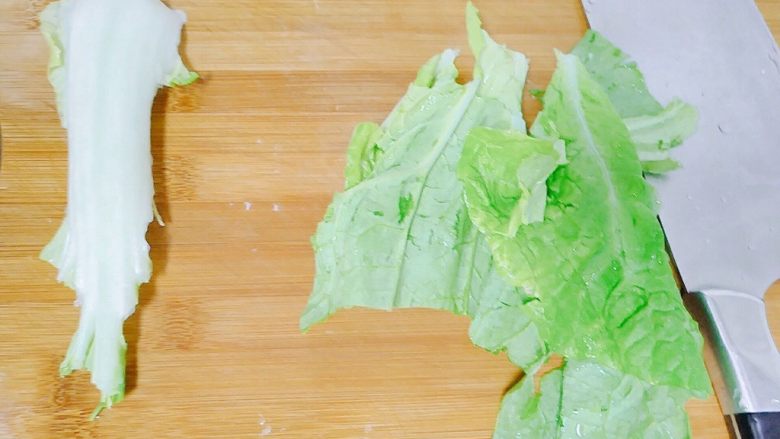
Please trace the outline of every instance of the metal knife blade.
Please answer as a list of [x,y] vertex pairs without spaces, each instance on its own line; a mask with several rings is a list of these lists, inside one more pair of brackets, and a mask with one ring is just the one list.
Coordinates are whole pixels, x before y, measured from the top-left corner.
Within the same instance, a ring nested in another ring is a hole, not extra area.
[[633,57],[645,75],[650,90],[663,103],[676,96],[696,106],[700,114],[698,131],[673,153],[683,167],[660,178],[651,178],[661,202],[660,218],[686,289],[698,296],[714,333],[714,342],[727,390],[718,394],[724,413],[780,412],[780,357],[766,323],[763,296],[768,287],[780,277],[780,51],[753,0],[582,0],[591,28],[601,33]]

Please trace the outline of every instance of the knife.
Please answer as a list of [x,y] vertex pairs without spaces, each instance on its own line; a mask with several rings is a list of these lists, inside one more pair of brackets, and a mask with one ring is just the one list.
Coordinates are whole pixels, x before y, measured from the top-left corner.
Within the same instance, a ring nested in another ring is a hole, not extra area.
[[690,300],[716,356],[719,370],[712,374],[716,392],[734,438],[780,438],[780,356],[769,329],[763,299],[766,290],[780,277],[780,51],[753,0],[582,0],[590,25],[632,56],[643,71],[650,89],[664,103],[677,96],[699,109],[699,130],[673,153],[683,167],[661,178],[650,177],[662,204],[659,214],[674,260]]

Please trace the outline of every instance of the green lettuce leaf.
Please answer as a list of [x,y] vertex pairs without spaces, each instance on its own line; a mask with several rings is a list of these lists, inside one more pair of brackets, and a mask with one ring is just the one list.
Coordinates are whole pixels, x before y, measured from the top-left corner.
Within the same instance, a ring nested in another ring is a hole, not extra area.
[[693,107],[678,100],[674,100],[658,114],[625,118],[624,122],[630,133],[645,172],[657,174],[669,171],[678,168],[679,164],[670,157],[669,150],[679,145],[694,132],[698,121],[697,111]]
[[592,79],[603,88],[615,110],[623,118],[635,117],[658,114],[663,110],[663,106],[652,96],[648,89],[643,75],[634,61],[625,53],[596,31],[589,29],[571,51],[582,63],[590,74]]
[[416,79],[381,126],[369,123],[358,125],[349,146],[346,173],[346,191],[336,194],[312,241],[315,251],[316,274],[313,291],[299,323],[304,330],[340,308],[359,306],[383,309],[410,307],[423,307],[447,310],[473,317],[470,335],[474,343],[494,352],[507,350],[511,360],[522,367],[533,369],[546,359],[547,349],[522,307],[530,298],[518,288],[508,285],[497,273],[487,244],[469,218],[455,170],[467,133],[475,126],[488,126],[501,129],[525,130],[520,104],[527,68],[526,57],[495,43],[481,28],[476,9],[470,3],[467,9],[469,41],[476,58],[473,81],[463,85],[456,83],[455,50],[447,50],[429,60],[419,71]]
[[463,181],[467,204],[474,203],[485,208],[469,208],[469,213],[472,220],[482,228],[489,229],[509,237],[515,236],[520,225],[543,221],[547,192],[546,179],[564,161],[563,156],[562,143],[532,138],[516,131],[503,131],[482,127],[478,127],[471,130],[467,138],[465,147],[457,169],[457,175]]
[[561,439],[598,438],[647,439],[690,438],[688,419],[683,406],[688,397],[688,392],[678,388],[660,385],[651,385],[637,378],[592,362],[569,360],[562,367],[548,373],[541,378],[539,386],[540,392],[535,394],[533,377],[526,377],[505,395],[499,414],[494,435],[495,439],[557,438]]
[[375,123],[371,122],[364,122],[357,125],[355,128],[347,150],[347,162],[345,172],[346,181],[345,188],[348,189],[359,183],[367,176],[371,174],[377,162],[381,156],[382,150],[377,146],[376,142],[381,137],[382,131],[381,127]]
[[596,82],[604,89],[617,112],[623,119],[637,148],[638,154],[645,172],[658,174],[678,168],[679,164],[670,157],[669,149],[680,145],[682,141],[694,132],[698,121],[698,116],[695,108],[679,100],[674,100],[664,107],[649,92],[643,76],[636,64],[630,57],[597,32],[589,30],[579,43],[572,49],[572,54],[578,57]]
[[[484,173],[461,172],[470,216],[489,243],[498,268],[510,283],[534,295],[538,300],[528,302],[525,308],[536,324],[541,336],[553,351],[571,359],[592,360],[655,385],[659,384],[686,389],[695,395],[704,396],[711,390],[701,356],[702,339],[693,321],[684,309],[665,251],[663,233],[655,215],[655,200],[652,189],[644,179],[640,163],[629,133],[606,93],[575,56],[558,54],[558,67],[544,96],[544,106],[531,131],[538,139],[565,140],[568,163],[550,174],[544,222],[520,226],[515,235],[507,236],[513,221],[512,211],[497,210],[489,197],[476,196],[467,188],[496,187],[491,182],[502,178],[503,166],[483,167]],[[460,169],[474,166],[474,160],[491,151],[505,149],[504,154],[522,155],[523,146],[516,136],[487,136],[479,130],[467,139]]]
[[539,384],[539,392],[535,394],[535,384],[533,375],[528,374],[503,397],[493,436],[494,439],[519,439],[558,438],[560,429],[559,421],[563,388],[563,369],[555,369],[544,375]]
[[[689,396],[709,393],[709,383],[700,358],[701,339],[680,301],[663,246],[663,236],[655,219],[652,191],[642,177],[643,166],[668,167],[668,156],[660,155],[690,132],[690,107],[674,102],[664,109],[649,95],[632,91],[630,83],[647,91],[639,71],[625,68],[628,58],[617,52],[600,73],[604,81],[594,80],[574,56],[560,55],[561,64],[543,98],[545,107],[528,137],[520,110],[520,98],[528,66],[523,56],[495,43],[482,28],[476,8],[467,5],[468,40],[476,59],[473,82],[463,85],[456,83],[455,51],[449,50],[429,59],[382,126],[368,122],[357,126],[348,147],[345,191],[336,195],[312,240],[315,251],[316,274],[313,291],[299,323],[304,331],[340,308],[359,306],[383,309],[423,306],[471,316],[470,337],[474,343],[492,352],[506,351],[510,360],[529,374],[502,401],[495,438],[600,438],[689,437],[683,404]],[[564,366],[542,377],[537,394],[533,375],[553,350],[569,357]],[[607,94],[604,80],[630,86]],[[630,110],[624,113],[614,109],[621,104]]]

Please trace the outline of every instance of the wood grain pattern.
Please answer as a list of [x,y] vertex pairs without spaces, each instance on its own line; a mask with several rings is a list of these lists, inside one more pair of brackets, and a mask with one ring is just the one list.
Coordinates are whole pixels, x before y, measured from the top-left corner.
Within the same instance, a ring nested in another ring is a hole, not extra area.
[[[65,206],[66,148],[45,74],[46,47],[37,30],[37,14],[47,2],[43,0],[3,0],[0,4],[0,100],[3,146],[0,176],[0,438],[204,438],[208,437],[353,438],[486,438],[490,435],[501,395],[518,377],[518,371],[502,356],[497,357],[473,347],[467,339],[467,319],[433,311],[344,311],[305,335],[298,333],[297,320],[308,295],[314,268],[309,239],[333,192],[341,187],[345,145],[355,122],[381,119],[390,110],[424,60],[444,47],[466,47],[462,0],[441,2],[333,0],[293,1],[170,1],[189,14],[182,51],[204,80],[184,89],[162,91],[154,105],[152,136],[157,200],[168,227],[150,226],[148,235],[155,267],[152,283],[142,286],[138,311],[124,326],[129,345],[127,399],[95,422],[85,420],[99,398],[84,372],[58,379],[57,368],[77,321],[72,292],[54,281],[54,269],[37,259],[37,253],[55,231]],[[479,0],[485,23],[496,39],[526,53],[532,61],[529,89],[545,85],[554,67],[552,48],[568,49],[587,27],[577,0]],[[717,403],[713,398],[689,403],[695,438],[726,438]],[[780,3],[760,2],[774,32],[780,31]],[[776,290],[770,302],[773,323],[780,321],[780,296]],[[538,102],[528,99],[524,105],[530,118],[538,109]],[[466,55],[459,63],[465,73],[472,64]]]

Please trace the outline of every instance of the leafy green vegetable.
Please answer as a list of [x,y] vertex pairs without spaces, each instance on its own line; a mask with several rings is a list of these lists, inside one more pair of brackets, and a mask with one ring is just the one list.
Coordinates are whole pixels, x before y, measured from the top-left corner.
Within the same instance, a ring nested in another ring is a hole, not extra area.
[[539,383],[539,392],[535,393],[533,375],[527,375],[505,395],[502,400],[493,437],[494,439],[557,438],[560,430],[560,420],[562,396],[564,392],[563,385],[563,368],[558,368],[547,373]]
[[[504,397],[496,426],[495,438],[555,437],[566,438],[592,437],[605,438],[662,438],[691,436],[683,404],[692,394],[701,396],[710,390],[701,366],[698,375],[688,382],[690,390],[659,384],[652,384],[636,377],[592,361],[569,360],[565,366],[543,377],[540,384],[541,393],[534,393],[533,377],[527,377]],[[645,172],[662,172],[675,167],[666,150],[677,145],[691,133],[696,123],[696,113],[693,108],[676,100],[663,109],[648,92],[641,74],[622,52],[598,34],[589,32],[574,51],[584,63],[626,125],[623,129],[614,117],[596,121],[605,134],[610,126],[619,131],[628,130]],[[511,154],[520,160],[529,154],[527,137],[521,134],[491,133],[500,137],[490,139],[490,130],[474,130],[467,140],[459,168],[459,177],[480,184],[498,178],[507,181],[506,172],[498,163],[513,163],[505,154]],[[576,145],[576,130],[568,129],[571,124],[560,124],[565,129],[559,129],[559,120],[569,117],[562,111],[568,101],[595,103],[607,108],[604,96],[594,98],[593,84],[588,84],[593,90],[582,90],[582,99],[571,98],[573,87],[565,88],[565,80],[558,80],[558,89],[554,78],[552,99],[545,102],[545,110],[551,117],[540,116],[536,124],[547,123],[547,131],[535,125],[533,131],[542,137],[563,137]],[[512,223],[512,216],[504,214],[504,222],[492,217],[490,222],[480,221],[479,216],[487,212],[495,213],[495,203],[487,203],[490,193],[475,197],[467,183],[465,189],[467,198],[478,200],[476,207],[467,203],[476,223],[494,228],[498,239],[503,239],[503,225]],[[464,173],[480,156],[485,160],[485,150],[503,158],[492,167],[484,166],[488,173]],[[563,176],[571,171],[565,167],[559,170],[551,185],[556,184],[560,193],[578,193],[562,184],[572,179]],[[576,205],[552,193],[551,202],[557,201],[567,216]],[[699,348],[686,351],[695,366],[700,366]],[[576,169],[583,159],[581,151],[569,149]],[[591,109],[586,112],[583,104],[577,104],[582,107],[583,123],[588,123],[586,115],[595,113]],[[609,295],[601,306],[606,310],[615,290],[607,290]],[[587,275],[587,270],[575,270],[572,274],[579,276]],[[694,345],[698,347],[698,333],[692,330]],[[543,299],[531,305],[546,309]],[[665,355],[668,347],[652,355]],[[597,140],[602,136],[591,132],[591,138]],[[572,242],[572,253],[577,253],[576,242]],[[627,145],[623,142],[612,142],[623,148]],[[561,301],[551,301],[549,306],[556,306]],[[534,272],[534,276],[545,276],[544,272]],[[670,272],[661,277],[669,280]],[[558,79],[566,73],[555,73]],[[662,245],[656,239],[656,250]],[[558,218],[553,210],[550,216]],[[474,215],[474,210],[484,211]],[[503,193],[494,189],[496,195]]]
[[631,117],[623,120],[630,133],[645,172],[657,174],[669,171],[678,168],[679,164],[670,158],[669,149],[679,145],[694,132],[698,118],[697,112],[693,107],[678,100],[674,100],[659,113],[654,115]]
[[[496,125],[508,128],[511,110],[481,96],[481,80],[477,79],[466,86],[455,83],[454,51],[449,50],[433,58],[420,71],[417,79],[382,126],[374,130],[381,135],[368,146],[359,125],[348,152],[352,166],[348,167],[347,191],[336,195],[313,240],[317,255],[317,276],[312,297],[301,322],[304,329],[327,316],[338,307],[359,305],[386,308],[401,306],[428,306],[464,312],[468,308],[470,280],[474,257],[487,252],[485,246],[480,251],[475,230],[468,224],[460,186],[454,175],[454,166],[460,154],[461,142],[470,128],[485,119],[492,119]],[[448,287],[454,287],[458,294],[449,294]],[[442,294],[429,294],[432,289],[442,290]],[[366,169],[358,178],[357,168]]]
[[346,179],[346,189],[353,187],[366,177],[371,174],[376,163],[380,158],[382,151],[376,144],[377,140],[381,137],[382,131],[378,124],[371,122],[364,122],[357,125],[354,130],[353,135],[348,148],[348,155],[345,173]]
[[[620,51],[605,52],[611,45],[593,33],[586,36],[591,46],[580,43],[578,56],[605,58],[592,76],[574,55],[559,55],[559,68],[543,96],[544,108],[528,137],[519,107],[527,66],[523,56],[498,45],[483,31],[475,7],[467,5],[469,43],[476,58],[473,81],[462,86],[455,82],[454,51],[448,50],[428,61],[383,125],[367,123],[357,126],[348,150],[345,192],[336,195],[313,239],[317,272],[313,291],[300,323],[304,330],[342,307],[363,306],[383,309],[418,306],[449,310],[472,317],[469,334],[475,344],[493,352],[506,351],[511,360],[529,375],[504,397],[494,438],[623,438],[686,437],[689,433],[683,404],[690,395],[707,395],[710,386],[700,357],[701,337],[682,306],[663,245],[663,235],[655,217],[653,192],[643,178],[643,170],[664,171],[671,163],[666,151],[688,135],[695,124],[695,111],[678,101],[664,108],[648,94],[640,73]],[[533,376],[552,351],[568,357],[564,366],[544,376],[536,394]]]
[[59,371],[64,376],[77,369],[88,369],[101,396],[93,418],[103,409],[123,400],[126,343],[122,333],[123,322],[135,310],[139,284],[149,281],[151,267],[145,233],[154,213],[150,147],[150,123],[152,102],[158,88],[163,85],[182,85],[194,81],[198,76],[185,68],[177,52],[180,30],[185,20],[184,13],[171,10],[157,0],[130,2],[105,2],[101,0],[62,0],[49,5],[41,14],[41,30],[51,50],[48,73],[57,96],[57,105],[63,127],[67,127],[69,158],[68,201],[65,218],[53,239],[41,252],[41,258],[58,267],[58,280],[76,290],[77,304],[81,306],[80,322]]
[[455,50],[447,50],[428,61],[381,127],[366,122],[356,127],[348,152],[345,192],[337,194],[313,238],[317,270],[313,291],[301,319],[302,330],[322,320],[339,308],[362,306],[383,309],[406,307],[426,307],[446,310],[475,317],[470,332],[473,342],[493,352],[508,350],[510,359],[523,367],[533,368],[544,360],[547,351],[536,330],[521,309],[528,296],[508,285],[495,272],[489,249],[468,216],[455,170],[467,133],[474,126],[489,126],[504,129],[525,129],[520,107],[521,92],[527,69],[526,57],[498,45],[481,29],[476,9],[469,4],[467,15],[470,43],[476,57],[474,80],[464,85],[456,83]]
[[658,114],[664,107],[652,96],[647,87],[643,76],[635,62],[626,54],[599,33],[593,30],[588,30],[584,36],[572,49],[571,54],[579,58],[595,82],[601,86],[619,115],[623,118],[635,117]]
[[618,114],[623,118],[637,149],[644,171],[650,173],[662,173],[679,167],[678,163],[670,158],[669,149],[679,145],[686,138],[694,132],[698,119],[697,112],[693,107],[678,100],[674,100],[665,108],[652,96],[638,67],[627,55],[597,32],[590,29],[572,51],[582,62],[592,77],[605,91]]
[[457,174],[460,179],[472,183],[464,186],[467,205],[473,203],[486,208],[482,209],[469,209],[470,216],[475,223],[508,237],[515,236],[520,225],[543,221],[547,192],[546,180],[564,159],[563,144],[559,141],[553,142],[529,137],[516,131],[502,131],[478,127],[471,130],[467,138],[465,147],[457,169]]
[[[565,139],[569,163],[552,173],[548,182],[549,191],[544,222],[519,227],[515,236],[506,233],[515,220],[510,211],[497,209],[490,197],[473,195],[481,188],[492,189],[506,174],[501,166],[481,168],[483,173],[461,172],[471,218],[487,239],[498,267],[511,284],[532,292],[540,300],[531,302],[526,307],[552,351],[573,359],[589,359],[652,383],[688,389],[695,395],[704,396],[710,391],[709,381],[700,355],[702,340],[693,321],[684,309],[665,251],[663,233],[655,215],[655,201],[651,187],[643,178],[641,166],[629,134],[606,94],[575,56],[558,54],[559,65],[544,96],[544,107],[531,130],[538,138]],[[527,147],[515,136],[503,136],[475,130],[467,139],[459,170],[468,169],[492,151],[496,155],[514,154],[521,162]]]
[[558,438],[562,439],[597,438],[651,439],[684,438],[690,437],[688,421],[683,406],[689,393],[681,389],[660,385],[651,385],[639,379],[592,362],[570,360],[562,367],[552,371],[541,378],[539,394],[534,392],[534,383],[532,377],[526,377],[504,397],[498,418],[494,439],[523,438]]

